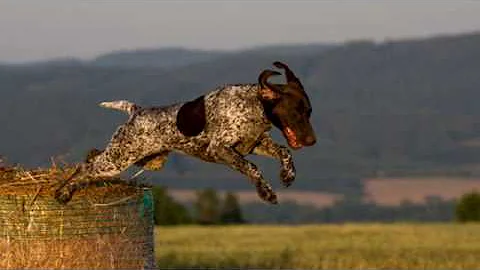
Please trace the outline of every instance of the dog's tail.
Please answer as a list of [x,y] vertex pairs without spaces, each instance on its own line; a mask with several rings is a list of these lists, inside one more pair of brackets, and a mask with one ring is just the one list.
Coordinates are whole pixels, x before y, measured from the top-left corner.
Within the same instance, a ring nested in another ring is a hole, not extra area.
[[125,100],[119,100],[117,101],[100,102],[102,103],[98,104],[102,107],[119,110],[122,111],[126,112],[130,115],[131,115],[139,109],[141,108],[137,105],[129,101]]

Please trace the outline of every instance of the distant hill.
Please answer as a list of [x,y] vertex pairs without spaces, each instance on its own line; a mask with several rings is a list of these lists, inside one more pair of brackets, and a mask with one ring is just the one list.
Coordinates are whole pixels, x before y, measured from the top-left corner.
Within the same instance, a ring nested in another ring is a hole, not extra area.
[[[90,147],[103,147],[117,126],[127,117],[119,112],[98,108],[97,103],[104,100],[128,99],[143,105],[159,105],[192,99],[222,84],[255,82],[260,71],[276,60],[286,61],[298,74],[311,98],[314,109],[312,121],[319,137],[317,146],[294,153],[299,173],[296,188],[305,189],[340,190],[345,193],[361,190],[360,178],[382,175],[431,175],[480,176],[480,147],[470,142],[480,139],[480,79],[480,34],[470,34],[378,43],[364,41],[333,45],[301,45],[264,47],[232,52],[216,51],[207,52],[181,49],[167,49],[131,52],[116,52],[90,61],[24,65],[0,65],[0,116],[1,134],[0,155],[8,157],[10,161],[32,166],[49,164],[51,156],[64,156],[67,161],[78,161]],[[175,188],[212,186],[226,188],[246,188],[250,186],[244,178],[220,165],[204,163],[188,157],[173,154],[163,172],[153,174],[154,178]],[[262,167],[269,179],[277,185],[278,165],[276,161],[253,157]],[[274,134],[282,143],[284,139],[275,130]]]
[[100,56],[91,61],[90,64],[101,67],[131,67],[135,68],[144,67],[169,68],[174,68],[184,66],[195,63],[200,63],[218,58],[228,54],[228,52],[195,50],[191,50],[180,48],[166,48],[164,49],[150,49],[114,52]]
[[181,48],[144,49],[128,51],[120,51],[101,55],[88,63],[92,65],[102,67],[120,67],[143,68],[166,68],[168,69],[188,66],[192,64],[203,64],[207,62],[231,56],[240,55],[258,56],[265,55],[301,55],[309,53],[316,53],[332,47],[332,45],[316,44],[302,44],[298,45],[277,45],[257,47],[240,51],[230,51],[196,50]]

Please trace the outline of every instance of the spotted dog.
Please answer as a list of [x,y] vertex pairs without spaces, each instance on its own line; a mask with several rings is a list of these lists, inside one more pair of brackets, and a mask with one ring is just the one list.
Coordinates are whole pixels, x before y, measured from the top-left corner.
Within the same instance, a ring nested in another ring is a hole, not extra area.
[[255,187],[260,198],[273,204],[277,203],[277,197],[270,185],[263,177],[258,167],[244,157],[249,154],[261,155],[277,159],[281,162],[280,178],[284,186],[290,186],[295,177],[295,170],[290,149],[273,141],[269,133],[273,125],[281,130],[292,150],[315,144],[316,140],[314,131],[309,120],[312,110],[310,101],[300,81],[286,64],[277,61],[273,65],[285,71],[286,84],[275,84],[268,81],[271,76],[282,75],[276,71],[266,69],[259,75],[257,84],[240,84],[223,86],[205,95],[188,102],[161,107],[144,108],[125,100],[100,103],[104,107],[123,111],[129,114],[129,120],[119,127],[104,151],[94,150],[71,178],[66,180],[57,190],[55,196],[60,203],[67,203],[78,189],[95,181],[101,181],[118,175],[132,165],[136,165],[148,170],[160,170],[166,162],[168,154],[173,151],[196,157],[204,161],[223,164],[246,175]]

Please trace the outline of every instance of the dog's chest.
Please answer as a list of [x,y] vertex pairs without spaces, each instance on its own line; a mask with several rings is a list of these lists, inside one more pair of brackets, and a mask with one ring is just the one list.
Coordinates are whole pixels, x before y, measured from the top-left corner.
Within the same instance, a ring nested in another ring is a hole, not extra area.
[[187,140],[181,143],[179,150],[189,155],[195,156],[204,160],[214,162],[215,160],[215,147],[227,147],[235,149],[238,153],[244,156],[251,153],[252,149],[257,145],[260,138],[265,132],[271,129],[271,123],[265,118],[263,106],[257,97],[256,90],[250,86],[231,86],[208,94],[205,98],[206,124],[204,129],[198,136],[190,137],[183,137]]
[[263,132],[259,132],[257,133],[250,133],[242,138],[231,145],[227,143],[224,145],[221,143],[217,144],[210,139],[206,136],[198,136],[182,143],[181,145],[177,146],[175,150],[182,153],[199,158],[205,161],[211,162],[215,162],[218,160],[215,156],[215,149],[211,149],[211,145],[230,147],[234,149],[238,153],[243,156],[250,154],[255,147],[257,146],[261,136],[265,133]]
[[196,136],[198,137],[193,137],[186,141],[182,142],[182,144],[175,147],[175,151],[191,156],[196,157],[208,162],[215,162],[215,160],[213,156],[209,154],[208,149],[210,142],[205,136]]
[[230,133],[227,128],[224,137],[233,136],[234,138],[231,142],[234,149],[239,153],[243,155],[249,154],[258,143],[262,135],[267,131],[271,129],[271,124],[265,121],[261,118],[256,119],[252,119],[251,121],[241,121],[230,130]]
[[238,142],[238,144],[234,145],[234,149],[240,154],[244,156],[247,155],[252,152],[252,150],[257,146],[261,133],[257,138],[253,139],[254,138],[251,139]]
[[245,155],[249,153],[256,145],[260,137],[263,133],[271,128],[271,124],[266,118],[263,107],[257,96],[257,90],[251,86],[231,86],[231,87],[207,97],[207,132],[213,140],[220,140],[227,145],[236,149],[240,154]]

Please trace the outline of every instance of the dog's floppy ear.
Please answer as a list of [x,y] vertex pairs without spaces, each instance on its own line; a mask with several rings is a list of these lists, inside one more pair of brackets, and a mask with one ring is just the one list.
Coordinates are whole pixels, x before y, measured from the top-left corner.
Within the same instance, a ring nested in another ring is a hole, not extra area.
[[272,101],[277,99],[280,98],[281,90],[281,89],[277,88],[279,87],[268,82],[268,79],[272,76],[276,76],[281,75],[279,72],[270,70],[265,70],[259,75],[258,80],[260,86],[259,93],[259,94],[262,99]]
[[303,85],[293,72],[288,66],[288,65],[284,63],[279,61],[276,61],[272,64],[278,68],[286,70],[285,71],[285,75],[288,83],[294,83],[301,87],[303,90]]
[[176,125],[179,131],[185,136],[195,136],[201,133],[205,127],[206,123],[206,119],[205,102],[204,96],[200,96],[200,97],[192,101],[187,102],[181,106],[178,112],[176,120]]

